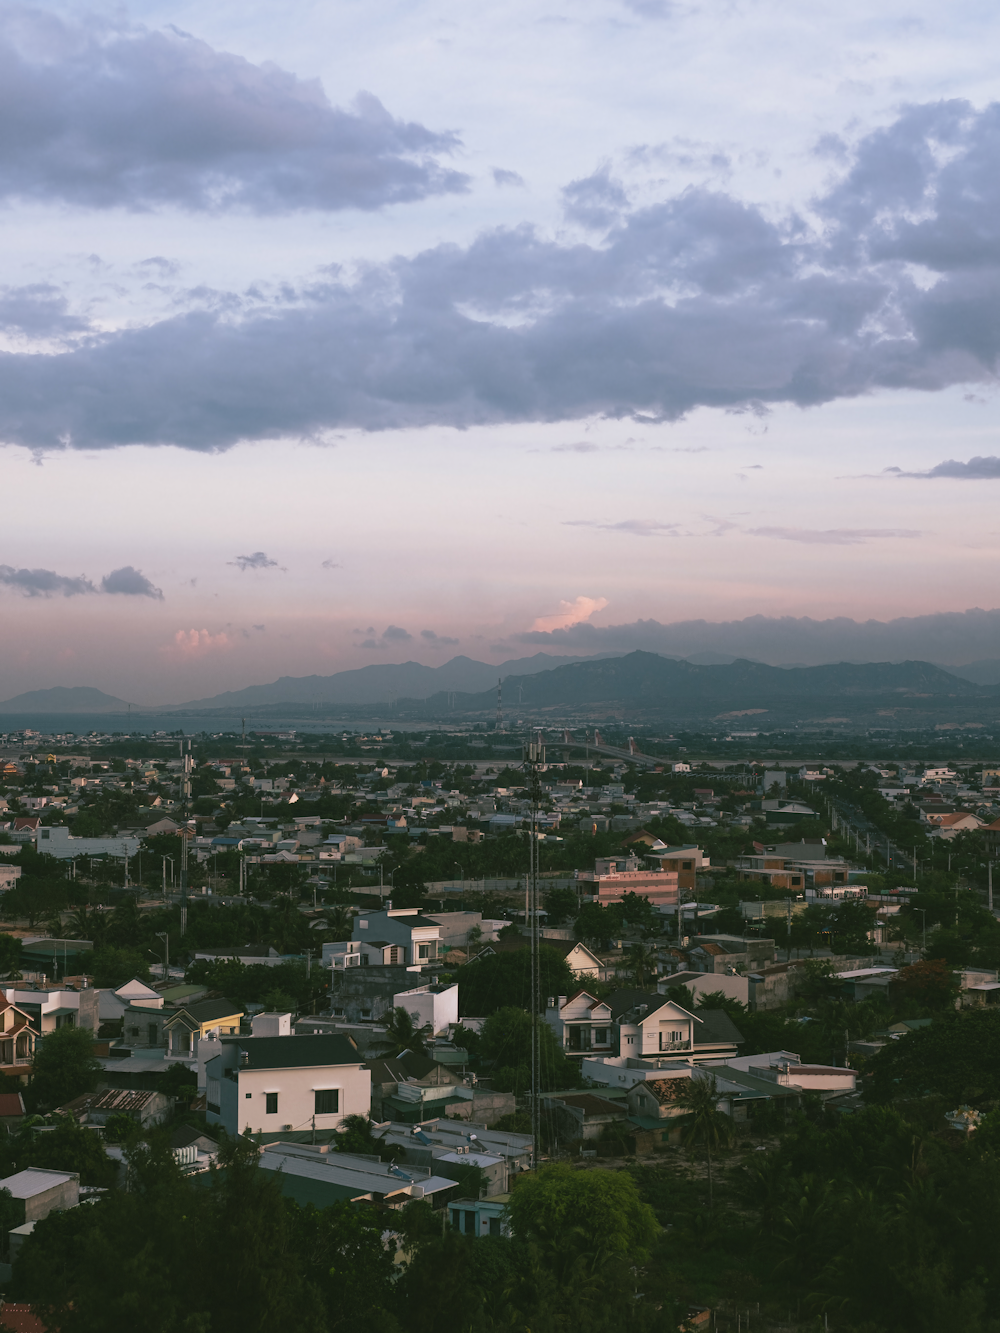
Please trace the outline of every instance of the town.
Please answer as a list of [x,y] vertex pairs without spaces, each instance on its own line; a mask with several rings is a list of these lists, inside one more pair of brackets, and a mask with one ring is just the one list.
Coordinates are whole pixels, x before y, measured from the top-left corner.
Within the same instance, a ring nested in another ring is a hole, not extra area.
[[697,741],[547,729],[489,738],[497,753],[477,754],[477,736],[246,732],[211,735],[10,733],[2,738],[0,813],[0,1213],[0,1316],[46,1328],[254,1326],[266,1309],[290,1326],[322,1330],[375,1320],[422,1333],[447,1273],[469,1328],[606,1328],[609,1317],[638,1329],[879,1327],[987,1329],[998,1313],[979,1274],[988,1271],[1000,1177],[1000,925],[993,907],[993,866],[1000,856],[1000,765],[883,745],[876,760],[705,759]]

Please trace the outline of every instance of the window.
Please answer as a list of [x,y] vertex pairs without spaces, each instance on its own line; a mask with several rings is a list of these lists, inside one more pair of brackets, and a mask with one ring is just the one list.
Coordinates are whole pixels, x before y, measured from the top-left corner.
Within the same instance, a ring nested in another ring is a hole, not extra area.
[[363,1008],[360,1012],[363,1019],[367,1018],[371,1018],[372,1014],[371,1008]]
[[465,1225],[464,1228],[466,1234],[475,1235],[476,1212],[472,1211],[465,1211],[464,1216]]
[[316,1115],[328,1115],[337,1114],[339,1109],[339,1089],[320,1089],[315,1091],[315,1097],[314,1110]]
[[693,869],[693,861],[683,861],[682,864],[682,870],[689,870]]
[[345,1012],[343,1007],[335,1007],[333,1010],[333,1015],[336,1017],[343,1017]]
[[245,1099],[251,1099],[252,1097],[252,1093],[246,1091],[245,1095]]
[[429,945],[422,944],[418,946],[418,959],[429,959]]
[[279,1094],[276,1092],[267,1092],[265,1095],[265,1114],[270,1115],[276,1115],[278,1112],[278,1098]]
[[498,1217],[490,1217],[489,1222],[489,1236],[501,1236],[501,1219]]
[[608,1044],[608,1030],[605,1028],[596,1028],[594,1031],[594,1041],[595,1045],[602,1046]]
[[129,1028],[129,1034],[132,1039],[138,1040],[140,1031],[139,1027],[135,1026]]
[[41,836],[42,840],[48,840],[50,837],[50,833],[48,829],[41,829]]

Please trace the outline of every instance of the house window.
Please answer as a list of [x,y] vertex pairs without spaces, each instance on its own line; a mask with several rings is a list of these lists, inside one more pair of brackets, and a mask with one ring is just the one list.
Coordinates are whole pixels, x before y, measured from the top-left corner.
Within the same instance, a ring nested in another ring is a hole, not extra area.
[[372,1014],[371,1008],[364,1009],[363,1007],[360,1012],[363,1019],[367,1018],[371,1018]]
[[278,1098],[279,1094],[276,1092],[267,1092],[265,1095],[265,1114],[270,1115],[276,1115],[278,1112]]
[[140,1030],[138,1026],[134,1026],[129,1029],[130,1037],[135,1040],[139,1039]]
[[418,946],[418,955],[419,959],[427,959],[429,956],[429,946],[427,945],[423,944]]
[[339,1089],[320,1089],[315,1091],[314,1111],[316,1115],[328,1115],[337,1114],[339,1109]]
[[602,1046],[608,1044],[608,1030],[605,1028],[596,1028],[594,1031],[594,1041],[595,1045]]
[[475,1235],[476,1212],[472,1211],[465,1211],[464,1216],[464,1230],[466,1234]]
[[693,867],[693,861],[683,861],[682,864],[682,870],[691,870]]
[[336,1017],[343,1017],[345,1012],[343,1007],[336,1008],[336,1006],[333,1010],[333,1015]]
[[489,1220],[489,1236],[501,1236],[501,1219],[498,1217],[491,1217]]

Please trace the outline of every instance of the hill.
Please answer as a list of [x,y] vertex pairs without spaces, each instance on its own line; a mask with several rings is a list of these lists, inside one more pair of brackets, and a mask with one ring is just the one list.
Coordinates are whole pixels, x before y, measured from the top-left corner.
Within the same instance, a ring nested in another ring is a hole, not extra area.
[[56,687],[26,692],[5,701],[0,701],[0,713],[49,713],[58,714],[127,712],[129,703],[94,688],[79,687]]

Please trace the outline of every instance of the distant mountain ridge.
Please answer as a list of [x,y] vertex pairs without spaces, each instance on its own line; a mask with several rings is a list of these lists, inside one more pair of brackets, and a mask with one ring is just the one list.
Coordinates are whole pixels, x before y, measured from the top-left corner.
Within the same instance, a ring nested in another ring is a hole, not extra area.
[[375,664],[326,676],[282,677],[274,682],[167,707],[205,709],[249,708],[274,704],[338,704],[349,705],[386,704],[392,696],[425,699],[437,693],[454,691],[469,692],[492,691],[495,698],[497,680],[515,674],[524,677],[556,667],[593,660],[589,657],[559,657],[540,652],[532,656],[493,665],[459,655],[438,667],[429,667],[413,661],[397,664]]
[[[1000,708],[996,688],[982,687],[926,662],[880,663],[840,663],[814,667],[775,667],[743,659],[727,664],[705,666],[638,650],[618,658],[572,664],[524,677],[508,677],[504,687],[526,717],[570,711],[616,712],[678,719],[722,720],[746,712],[769,713],[776,717],[836,710],[891,717],[901,710],[954,709],[964,705]],[[423,702],[422,709],[452,716],[489,714],[490,698],[486,692],[449,699],[439,695]],[[400,711],[410,701],[399,700]]]
[[94,688],[77,686],[73,687],[56,687],[26,692],[4,701],[0,701],[0,713],[57,713],[64,714],[83,713],[126,712],[130,706],[128,702]]

